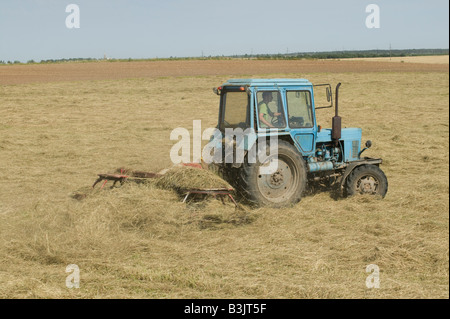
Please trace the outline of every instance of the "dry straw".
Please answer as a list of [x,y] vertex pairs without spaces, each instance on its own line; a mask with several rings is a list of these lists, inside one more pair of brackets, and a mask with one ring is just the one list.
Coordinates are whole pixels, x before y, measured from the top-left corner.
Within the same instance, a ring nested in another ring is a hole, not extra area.
[[155,185],[160,188],[165,189],[174,189],[178,191],[182,191],[190,189],[219,189],[224,188],[229,189],[233,189],[231,185],[211,171],[192,167],[175,167],[159,178],[157,180]]
[[[449,298],[449,190],[448,173],[449,86],[448,64],[436,73],[426,64],[419,70],[416,64],[403,63],[401,67],[405,72],[394,72],[395,63],[367,65],[372,70],[379,68],[381,72],[368,72],[363,63],[352,61],[353,69],[344,71],[343,66],[310,62],[309,70],[321,68],[325,73],[277,74],[264,77],[307,77],[314,83],[342,82],[342,115],[347,125],[363,128],[363,140],[372,139],[374,144],[366,156],[383,158],[383,167],[389,180],[389,194],[382,200],[366,197],[345,198],[332,196],[329,191],[306,194],[298,205],[282,209],[260,208],[236,209],[230,201],[221,202],[211,196],[201,201],[189,200],[184,204],[178,191],[162,189],[153,185],[170,177],[149,180],[148,184],[125,183],[122,187],[110,189],[111,181],[102,190],[89,188],[98,173],[109,167],[119,167],[123,163],[142,170],[159,171],[167,166],[173,141],[167,141],[173,127],[191,127],[194,114],[202,114],[202,127],[212,127],[217,124],[217,100],[208,88],[226,81],[229,77],[172,77],[168,78],[38,83],[31,85],[5,85],[0,90],[0,165],[5,173],[0,188],[0,298],[303,298]],[[81,289],[66,289],[66,265],[76,263],[81,269]],[[366,284],[368,263],[380,266],[381,289],[367,289]],[[317,113],[317,123],[328,127],[334,111],[325,109]],[[79,193],[89,195],[81,201],[70,198],[67,194],[82,186]],[[252,67],[246,74],[257,74],[256,65]],[[182,179],[168,185],[181,187]],[[194,187],[195,181],[189,177],[187,186]]]

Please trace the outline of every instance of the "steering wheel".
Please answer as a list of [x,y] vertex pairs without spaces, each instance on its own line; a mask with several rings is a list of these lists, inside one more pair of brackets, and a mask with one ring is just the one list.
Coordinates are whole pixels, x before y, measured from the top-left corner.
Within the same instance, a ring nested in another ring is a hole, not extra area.
[[298,128],[303,127],[304,123],[304,118],[302,117],[292,117],[289,119],[289,123],[291,127],[295,127]]
[[271,124],[275,127],[283,127],[285,126],[285,122],[282,115],[278,115],[280,116],[276,116],[272,117],[271,122]]

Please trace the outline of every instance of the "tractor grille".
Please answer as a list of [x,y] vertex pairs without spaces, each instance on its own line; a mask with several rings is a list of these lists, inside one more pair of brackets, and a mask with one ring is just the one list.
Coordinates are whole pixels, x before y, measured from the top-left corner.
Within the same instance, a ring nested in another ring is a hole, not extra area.
[[352,140],[352,156],[353,158],[357,158],[358,157],[359,149],[359,142],[358,140],[354,140],[353,142]]

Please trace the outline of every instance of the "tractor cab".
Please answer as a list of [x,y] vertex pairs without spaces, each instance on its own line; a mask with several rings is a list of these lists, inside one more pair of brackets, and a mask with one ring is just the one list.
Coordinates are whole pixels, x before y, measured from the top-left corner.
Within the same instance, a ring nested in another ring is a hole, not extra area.
[[[227,82],[215,90],[221,97],[218,128],[222,131],[227,128],[235,129],[240,128],[245,129],[252,128],[259,135],[266,135],[289,136],[292,142],[305,158],[314,157],[316,153],[316,144],[317,140],[323,141],[327,140],[331,141],[331,130],[321,131],[318,127],[315,113],[318,108],[332,107],[331,85],[318,85],[327,87],[327,98],[331,105],[315,107],[313,84],[305,79],[235,79]],[[352,134],[357,135],[360,130],[352,130]]]

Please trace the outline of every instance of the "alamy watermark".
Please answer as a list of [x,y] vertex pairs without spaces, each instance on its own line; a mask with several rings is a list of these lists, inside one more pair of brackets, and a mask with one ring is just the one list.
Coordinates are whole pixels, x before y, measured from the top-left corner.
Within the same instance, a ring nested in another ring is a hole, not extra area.
[[[257,135],[253,128],[225,128],[224,133],[217,128],[206,128],[202,134],[201,120],[193,120],[193,127],[192,150],[192,160],[191,157],[191,133],[185,128],[175,128],[170,135],[170,140],[179,140],[172,147],[170,151],[170,157],[173,164],[186,163],[199,163],[202,161],[208,164],[214,163],[218,164],[227,163],[243,164],[245,160],[249,163],[264,163],[260,167],[260,174],[271,174],[275,173],[278,167],[278,135],[274,134],[270,134],[270,130],[260,130]],[[201,149],[202,141],[210,141]]]
[[365,24],[368,29],[374,29],[372,28],[379,29],[380,27],[380,7],[376,4],[370,4],[366,6],[366,13],[371,13],[366,17]]
[[[70,14],[66,17],[65,24],[68,29],[76,29],[80,28],[80,7],[76,4],[70,4],[66,6],[65,12]],[[366,17],[365,24],[368,29],[374,29],[372,28],[379,29],[380,27],[380,7],[376,4],[370,4],[366,6],[365,11],[370,14]]]
[[74,4],[70,4],[66,6],[65,12],[70,14],[66,17],[65,24],[68,29],[73,29],[73,28],[77,29],[80,28],[80,9],[78,5]]
[[380,288],[380,267],[374,264],[368,264],[366,268],[366,273],[370,273],[370,274],[366,279],[366,287],[370,289],[375,288]]
[[70,289],[75,288],[80,288],[80,271],[79,267],[75,264],[71,264],[66,267],[66,273],[70,273],[71,274],[66,277],[66,287]]

